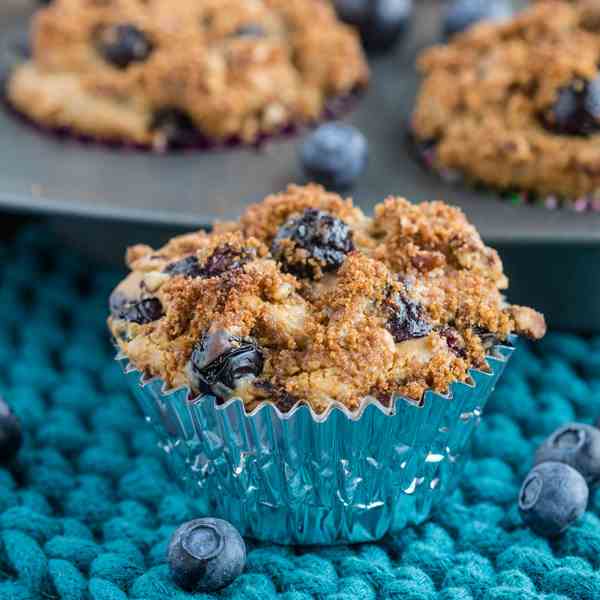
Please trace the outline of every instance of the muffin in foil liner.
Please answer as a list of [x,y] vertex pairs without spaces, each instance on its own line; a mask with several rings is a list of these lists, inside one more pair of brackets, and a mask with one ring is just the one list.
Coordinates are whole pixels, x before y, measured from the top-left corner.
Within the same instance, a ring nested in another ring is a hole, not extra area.
[[470,370],[471,383],[453,383],[447,396],[428,390],[421,405],[397,395],[387,410],[375,398],[365,398],[359,414],[351,414],[342,405],[335,405],[323,415],[315,415],[308,406],[298,405],[285,415],[267,401],[248,414],[241,399],[232,399],[221,405],[211,394],[193,397],[187,387],[168,391],[160,378],[147,379],[122,355],[118,356],[147,421],[153,425],[177,479],[198,502],[198,512],[231,521],[244,536],[281,544],[305,545],[367,542],[426,520],[433,508],[455,488],[468,457],[470,437],[479,423],[485,405],[515,348],[511,345],[495,345],[487,357],[489,372]]

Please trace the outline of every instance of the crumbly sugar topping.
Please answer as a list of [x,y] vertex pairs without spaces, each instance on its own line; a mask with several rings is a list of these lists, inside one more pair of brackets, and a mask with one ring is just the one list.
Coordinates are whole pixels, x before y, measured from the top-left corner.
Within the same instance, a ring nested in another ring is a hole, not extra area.
[[418,141],[435,145],[435,160],[437,168],[458,170],[469,178],[504,189],[520,189],[544,195],[555,194],[569,198],[596,194],[600,188],[600,72],[600,10],[587,0],[572,4],[555,0],[545,0],[516,15],[512,20],[500,23],[482,23],[457,36],[448,44],[427,49],[417,62],[424,78],[413,116],[413,131]]
[[126,257],[132,273],[112,292],[109,326],[118,345],[136,367],[150,376],[159,376],[171,387],[187,385],[196,393],[211,392],[224,401],[231,397],[241,397],[249,411],[265,400],[275,402],[284,412],[301,401],[320,414],[336,401],[354,412],[368,395],[388,404],[394,394],[402,394],[420,404],[427,388],[446,393],[451,382],[468,380],[468,369],[487,369],[484,357],[492,344],[506,340],[512,332],[539,339],[545,332],[544,317],[530,308],[508,305],[501,292],[508,286],[498,254],[485,244],[460,210],[436,201],[414,204],[400,198],[389,198],[375,208],[373,219],[366,216],[350,202],[315,185],[294,186],[247,209],[238,222],[218,224],[212,233],[200,232],[177,237],[158,251],[146,246],[133,246]]
[[184,142],[195,130],[216,141],[236,136],[250,143],[261,135],[276,132],[291,123],[310,121],[320,117],[328,99],[350,93],[368,82],[368,69],[357,34],[337,19],[330,3],[317,0],[178,0],[174,9],[172,0],[55,0],[35,15],[32,25],[33,59],[17,68],[9,84],[8,95],[15,106],[35,120],[50,126],[70,127],[99,138],[122,139],[159,148],[170,143]]

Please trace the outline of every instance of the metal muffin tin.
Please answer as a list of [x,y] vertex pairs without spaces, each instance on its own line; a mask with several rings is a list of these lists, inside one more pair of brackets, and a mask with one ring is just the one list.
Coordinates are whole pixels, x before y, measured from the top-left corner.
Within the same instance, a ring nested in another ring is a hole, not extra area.
[[[64,234],[95,248],[108,246],[98,239],[107,235],[106,222],[111,221],[111,255],[122,255],[124,243],[142,240],[157,243],[176,230],[208,225],[215,219],[236,218],[245,206],[285,187],[290,182],[303,183],[297,158],[300,135],[272,140],[258,148],[226,148],[205,152],[179,152],[163,155],[127,148],[88,143],[42,131],[5,110],[0,110],[0,208],[52,215]],[[553,327],[600,332],[600,215],[526,205],[512,206],[492,191],[475,190],[460,184],[450,185],[422,168],[407,145],[407,126],[420,80],[413,66],[418,52],[439,40],[440,3],[434,0],[419,1],[411,33],[396,53],[372,60],[372,84],[355,109],[343,119],[359,127],[370,140],[369,168],[351,194],[356,204],[369,213],[375,203],[393,193],[416,201],[438,199],[461,206],[489,244],[496,246],[503,256],[511,281],[510,301],[532,304],[546,312]],[[25,29],[32,8],[11,0],[0,7],[0,42],[4,66],[15,61],[15,41]]]

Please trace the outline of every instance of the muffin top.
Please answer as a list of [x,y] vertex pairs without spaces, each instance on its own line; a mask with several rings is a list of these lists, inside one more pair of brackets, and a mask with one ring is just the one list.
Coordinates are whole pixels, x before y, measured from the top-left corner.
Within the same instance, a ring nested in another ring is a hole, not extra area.
[[418,140],[435,145],[437,166],[457,169],[470,177],[501,188],[517,188],[545,195],[556,194],[569,198],[595,194],[600,187],[600,20],[591,18],[587,3],[575,4],[548,0],[536,4],[507,22],[480,24],[453,39],[449,44],[431,48],[420,55],[419,66],[424,78],[413,116],[413,130]]
[[109,325],[117,344],[134,366],[149,376],[160,376],[169,387],[189,386],[194,393],[212,392],[220,401],[239,396],[250,411],[264,401],[273,401],[283,413],[300,401],[320,414],[337,402],[355,412],[367,395],[387,406],[398,393],[420,404],[427,388],[446,393],[451,382],[469,380],[469,368],[487,370],[486,354],[492,345],[505,340],[513,332],[539,339],[546,332],[543,316],[530,308],[508,305],[500,291],[508,286],[497,252],[485,246],[477,232],[460,210],[439,202],[412,204],[401,198],[389,198],[375,207],[373,219],[366,216],[348,200],[314,185],[292,187],[248,208],[238,222],[215,225],[213,233],[198,232],[175,238],[159,250],[140,245],[130,248],[126,259],[132,272],[111,294]]
[[345,94],[367,83],[368,70],[357,34],[337,19],[329,3],[318,0],[177,0],[175,10],[172,0],[55,0],[46,8],[39,11],[34,18],[32,30],[33,60],[17,68],[9,85],[9,97],[19,110],[49,125],[67,126],[103,138],[126,138],[144,144],[165,145],[176,135],[176,142],[195,129],[210,138],[220,140],[234,136],[253,142],[260,134],[273,132],[292,122],[302,122],[320,117],[329,98]]

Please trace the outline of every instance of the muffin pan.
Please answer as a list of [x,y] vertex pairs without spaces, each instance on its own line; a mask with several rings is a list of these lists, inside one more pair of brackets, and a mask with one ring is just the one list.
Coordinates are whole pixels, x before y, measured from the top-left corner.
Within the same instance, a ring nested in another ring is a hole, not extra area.
[[[0,208],[73,217],[85,217],[100,222],[150,224],[150,242],[162,227],[190,229],[220,219],[236,217],[245,206],[285,187],[289,182],[303,182],[297,159],[299,136],[275,139],[257,148],[222,148],[205,152],[193,151],[159,155],[125,147],[110,147],[46,133],[5,110],[0,110]],[[489,244],[499,247],[512,280],[511,301],[536,305],[548,314],[551,325],[563,328],[600,331],[600,304],[593,301],[600,296],[600,275],[595,265],[600,265],[600,213],[579,213],[570,209],[550,210],[542,206],[509,204],[492,191],[476,190],[460,184],[450,185],[420,166],[407,139],[407,126],[419,81],[413,65],[418,51],[440,39],[439,2],[432,0],[418,2],[413,30],[396,53],[372,60],[372,85],[353,111],[343,119],[361,128],[371,143],[369,168],[351,194],[357,204],[366,210],[389,194],[401,194],[413,200],[440,199],[461,206]],[[18,58],[19,35],[23,37],[30,11],[10,3],[0,6],[0,67],[5,69]],[[139,238],[136,230],[129,235],[130,242]]]

